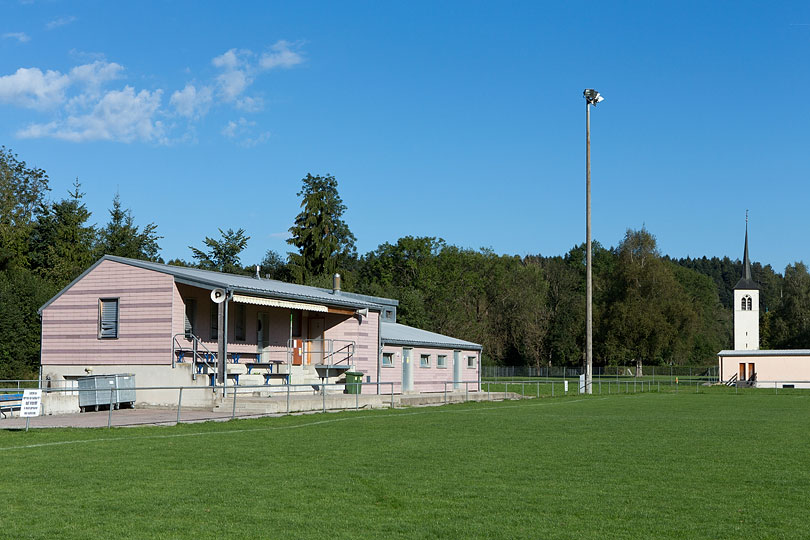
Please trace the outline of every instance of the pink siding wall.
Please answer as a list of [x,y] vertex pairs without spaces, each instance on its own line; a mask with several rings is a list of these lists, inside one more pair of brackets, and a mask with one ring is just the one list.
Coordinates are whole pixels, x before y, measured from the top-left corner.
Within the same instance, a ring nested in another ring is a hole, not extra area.
[[[355,353],[354,362],[356,371],[364,373],[363,382],[370,376],[372,382],[376,383],[377,377],[379,313],[375,312],[369,312],[367,317],[360,318],[332,314],[328,314],[326,335],[327,339],[355,341]],[[376,386],[367,385],[362,388],[362,393],[376,394]]]
[[[414,347],[412,351],[412,356],[414,379],[414,390],[421,392],[443,392],[447,381],[447,390],[452,391],[453,373],[453,349],[424,348]],[[393,353],[393,367],[381,367],[381,382],[395,382],[395,392],[401,391],[402,371],[402,347],[386,345],[383,349],[383,353]],[[462,364],[461,373],[461,381],[464,382],[478,381],[479,352],[472,350],[461,350],[460,359]],[[420,359],[423,354],[430,355],[430,367],[420,367]],[[447,359],[445,368],[438,368],[438,355],[445,355]],[[475,357],[474,368],[467,368],[467,358],[471,356]],[[475,384],[467,384],[468,391],[477,391],[479,385]],[[460,389],[464,389],[463,383]]]
[[[100,264],[42,311],[42,364],[171,364],[171,329],[173,309],[173,278],[168,275],[107,260]],[[119,330],[117,339],[98,339],[99,298],[119,298]]]

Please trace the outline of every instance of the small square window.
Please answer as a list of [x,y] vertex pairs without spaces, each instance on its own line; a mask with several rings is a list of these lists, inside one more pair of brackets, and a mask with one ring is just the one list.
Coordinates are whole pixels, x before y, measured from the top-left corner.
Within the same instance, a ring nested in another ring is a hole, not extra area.
[[437,358],[437,367],[440,368],[446,368],[447,366],[447,356],[445,355],[438,355]]
[[476,356],[468,356],[467,359],[467,367],[470,368],[475,368],[476,366]]
[[424,368],[430,367],[430,355],[425,354],[421,354],[423,355],[420,355],[420,367],[426,367]]
[[382,360],[382,366],[385,367],[393,367],[394,363],[393,358],[393,353],[383,353]]

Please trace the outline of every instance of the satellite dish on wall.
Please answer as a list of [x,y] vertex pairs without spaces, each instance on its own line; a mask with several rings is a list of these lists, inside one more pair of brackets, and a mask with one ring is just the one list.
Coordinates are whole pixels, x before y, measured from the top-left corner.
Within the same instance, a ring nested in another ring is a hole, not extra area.
[[226,291],[220,288],[212,289],[210,296],[212,301],[218,304],[223,302],[226,298]]

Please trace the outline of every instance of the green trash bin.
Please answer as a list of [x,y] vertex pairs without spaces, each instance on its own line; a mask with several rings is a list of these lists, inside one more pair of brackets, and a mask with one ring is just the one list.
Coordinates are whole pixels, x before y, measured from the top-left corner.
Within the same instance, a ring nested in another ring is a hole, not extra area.
[[346,372],[346,379],[345,394],[361,394],[362,384],[352,384],[355,383],[362,383],[363,376],[364,374],[360,372]]

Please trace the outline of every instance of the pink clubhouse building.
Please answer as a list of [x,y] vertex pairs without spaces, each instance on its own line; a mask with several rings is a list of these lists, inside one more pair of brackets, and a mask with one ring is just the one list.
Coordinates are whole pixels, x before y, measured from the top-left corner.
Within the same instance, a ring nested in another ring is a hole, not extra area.
[[[398,301],[340,291],[338,279],[333,290],[292,284],[256,277],[221,273],[111,256],[103,257],[38,310],[42,318],[41,377],[44,386],[69,387],[86,375],[133,373],[138,387],[209,386],[223,382],[233,390],[252,392],[262,385],[269,391],[311,391],[324,382],[341,384],[348,373],[362,373],[362,394],[433,392],[456,389],[479,390],[481,345],[396,323]],[[150,392],[142,401],[140,391],[138,401],[160,403],[160,393]],[[327,387],[329,391],[340,391],[341,387]],[[216,361],[224,355],[223,365]]]

